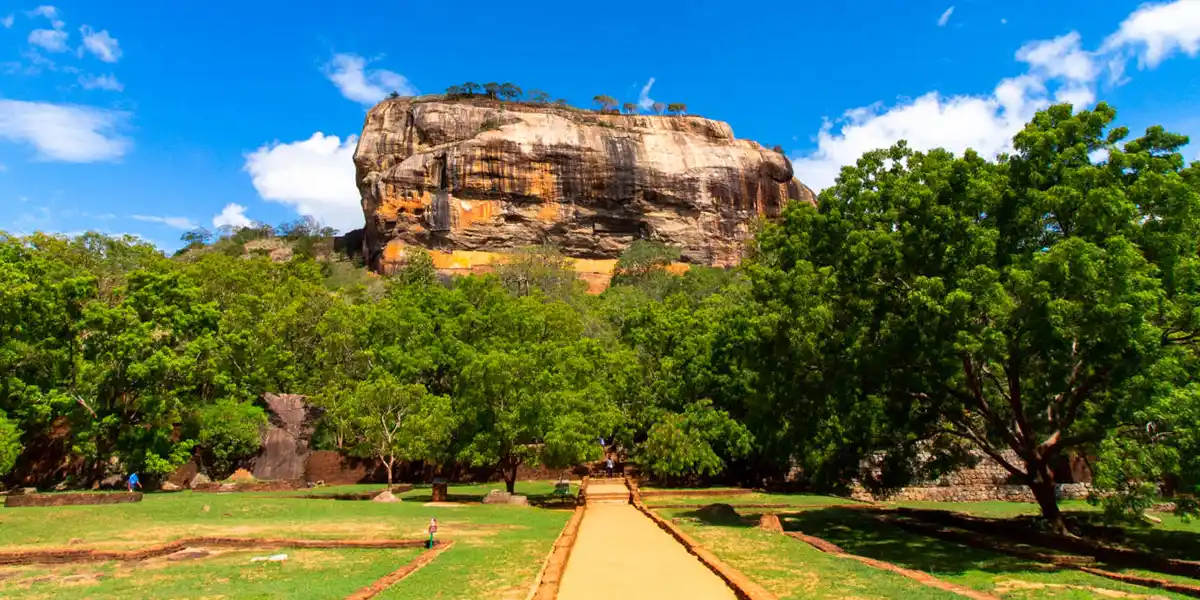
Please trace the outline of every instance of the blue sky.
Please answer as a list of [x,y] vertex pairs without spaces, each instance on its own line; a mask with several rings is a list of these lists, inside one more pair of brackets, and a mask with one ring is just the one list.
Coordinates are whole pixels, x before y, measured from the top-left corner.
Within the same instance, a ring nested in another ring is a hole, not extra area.
[[1200,0],[1143,4],[1136,1],[928,0],[753,4],[710,1],[629,5],[455,2],[380,2],[362,5],[311,1],[113,3],[68,1],[42,6],[4,1],[0,11],[0,230],[135,233],[170,250],[186,228],[255,220],[275,223],[309,213],[342,230],[362,225],[350,156],[367,107],[389,91],[436,93],[461,82],[510,81],[588,107],[597,93],[636,103],[642,93],[656,101],[686,103],[690,111],[730,122],[738,136],[788,148],[800,178],[816,189],[829,184],[839,167],[872,148],[903,138],[916,146],[999,152],[1032,111],[1054,100],[1085,106],[1107,99],[1135,132],[1155,123],[1197,138],[1200,132]]

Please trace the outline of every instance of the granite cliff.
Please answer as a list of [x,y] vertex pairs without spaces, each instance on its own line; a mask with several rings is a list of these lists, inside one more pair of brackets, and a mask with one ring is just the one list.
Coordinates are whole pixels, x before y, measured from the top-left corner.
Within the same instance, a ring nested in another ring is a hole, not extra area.
[[777,216],[787,200],[814,202],[813,192],[794,178],[790,160],[752,141],[735,139],[729,124],[700,117],[604,114],[561,106],[499,102],[482,98],[453,99],[424,97],[387,99],[369,110],[354,158],[365,221],[363,251],[371,269],[386,273],[402,265],[409,247],[430,249],[439,270],[454,273],[488,270],[509,249],[546,243],[559,246],[594,290],[603,288],[620,253],[637,238],[656,239],[681,249],[684,263],[725,266],[737,263],[757,218]]

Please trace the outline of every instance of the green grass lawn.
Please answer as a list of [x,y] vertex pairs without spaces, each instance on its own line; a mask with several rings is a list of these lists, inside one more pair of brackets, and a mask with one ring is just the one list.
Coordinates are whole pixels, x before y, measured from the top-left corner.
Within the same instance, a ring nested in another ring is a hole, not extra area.
[[[13,599],[64,598],[114,599],[119,598],[195,598],[199,597],[248,599],[293,598],[342,598],[407,563],[418,555],[419,549],[393,550],[286,550],[226,552],[213,557],[196,560],[175,562],[159,559],[124,564],[108,563],[26,567],[0,570],[0,596]],[[252,556],[288,553],[288,560],[282,563],[251,563]]]
[[[1119,544],[1138,550],[1166,557],[1200,561],[1200,520],[1182,518],[1169,513],[1154,513],[1163,523],[1121,524],[1122,535],[1105,541]],[[1039,515],[1039,509],[1035,504],[996,502],[960,503],[902,502],[893,505],[915,508],[953,511],[982,517],[1003,518]],[[1086,520],[1094,524],[1102,524],[1100,509],[1082,501],[1066,501],[1060,506],[1067,515]]]
[[927,572],[947,581],[1007,598],[1095,598],[1119,592],[1136,595],[1181,598],[1185,596],[1122,583],[1071,569],[1059,569],[1004,554],[975,549],[964,545],[910,532],[874,519],[870,513],[858,510],[832,508],[807,510],[782,517],[785,529],[802,531],[836,544],[848,552],[890,562],[908,568]]
[[854,500],[842,497],[811,494],[786,494],[753,492],[733,495],[720,495],[644,496],[642,501],[651,506],[671,506],[701,504],[724,503],[734,506],[760,504],[779,504],[797,507],[815,507],[844,504],[858,504]]
[[[4,550],[70,546],[77,548],[132,549],[185,537],[212,536],[318,539],[423,539],[431,516],[439,520],[439,536],[456,540],[456,545],[424,569],[389,590],[388,598],[523,598],[554,541],[570,516],[570,510],[551,510],[528,507],[475,505],[424,507],[430,490],[423,488],[404,493],[405,501],[393,504],[297,498],[271,492],[218,494],[186,492],[148,495],[139,503],[98,506],[0,509],[0,536]],[[353,561],[357,567],[343,569],[354,590],[399,566],[397,551],[304,551],[326,556],[363,556]],[[163,591],[136,588],[139,597],[171,597],[175,579],[194,582],[178,586],[196,585],[198,574],[187,575],[187,568],[201,574],[212,566],[213,577],[222,578],[243,569],[239,558],[225,567],[214,559],[203,559],[167,570],[183,574],[162,579]],[[53,589],[43,597],[72,598],[99,597],[111,590],[130,590],[114,576],[95,583],[46,583]],[[10,597],[13,589],[37,598],[36,589],[15,583],[32,577],[6,576],[0,569],[0,597]],[[552,482],[518,483],[518,492],[552,489]],[[263,589],[247,585],[247,596],[219,591],[215,594],[235,598],[272,597],[257,595]],[[463,489],[480,496],[493,486],[450,486],[452,495]],[[136,565],[110,565],[104,568],[129,570],[140,578]],[[283,578],[279,580],[282,591],[273,597],[300,597],[289,593]],[[317,573],[311,579],[332,582],[337,578]],[[331,493],[359,491],[354,488],[324,488]],[[300,571],[290,562],[282,567],[284,572]],[[285,549],[261,553],[302,554]],[[96,565],[76,565],[69,567],[96,570]],[[329,598],[345,596],[331,589]]]
[[777,533],[770,533],[742,523],[708,523],[695,517],[693,509],[658,509],[658,513],[669,519],[675,519],[682,529],[724,561],[745,574],[784,600],[814,599],[873,598],[955,599],[959,596],[940,590],[927,587],[900,575],[875,569],[855,561],[825,554],[802,542]]

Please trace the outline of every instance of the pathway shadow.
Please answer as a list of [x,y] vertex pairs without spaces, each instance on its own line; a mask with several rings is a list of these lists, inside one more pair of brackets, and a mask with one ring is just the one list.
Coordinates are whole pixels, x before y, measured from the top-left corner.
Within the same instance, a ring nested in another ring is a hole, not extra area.
[[1054,572],[1064,569],[1003,554],[973,548],[960,544],[914,533],[876,519],[870,511],[840,508],[827,508],[779,515],[786,531],[798,531],[821,538],[838,546],[849,553],[889,562],[907,568],[935,574],[960,574],[970,571],[981,571],[993,573]]

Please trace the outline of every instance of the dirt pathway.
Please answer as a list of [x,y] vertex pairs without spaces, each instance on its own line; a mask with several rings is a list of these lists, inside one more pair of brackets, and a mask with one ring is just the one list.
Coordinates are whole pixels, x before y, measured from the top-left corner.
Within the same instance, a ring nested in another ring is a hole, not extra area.
[[[624,503],[596,503],[588,506],[566,568],[558,594],[560,600],[604,600],[645,598],[686,598],[690,600],[733,600],[736,596],[728,586],[682,546],[631,505]],[[618,494],[625,490],[623,485],[595,485],[588,488],[589,495]]]

